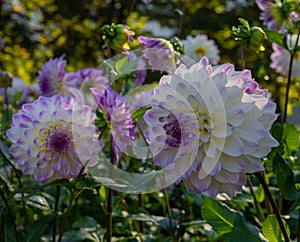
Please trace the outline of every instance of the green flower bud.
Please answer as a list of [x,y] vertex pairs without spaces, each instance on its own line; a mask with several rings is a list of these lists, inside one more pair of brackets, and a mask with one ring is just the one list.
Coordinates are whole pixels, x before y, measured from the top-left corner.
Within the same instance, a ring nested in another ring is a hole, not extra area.
[[252,50],[257,51],[263,51],[266,49],[263,46],[263,41],[267,39],[266,35],[263,30],[259,27],[258,27],[255,26],[250,29],[250,39],[248,47]]
[[175,51],[181,54],[184,54],[184,45],[182,43],[179,39],[180,38],[174,37],[171,40],[170,38],[170,43],[171,43]]
[[102,32],[102,37],[105,43],[105,46],[117,51],[120,51],[129,50],[128,40],[129,41],[134,41],[133,37],[134,33],[128,26],[121,24],[112,24],[110,25],[105,25],[101,28]]
[[0,87],[8,88],[9,87],[12,85],[12,78],[8,73],[4,73],[0,72]]

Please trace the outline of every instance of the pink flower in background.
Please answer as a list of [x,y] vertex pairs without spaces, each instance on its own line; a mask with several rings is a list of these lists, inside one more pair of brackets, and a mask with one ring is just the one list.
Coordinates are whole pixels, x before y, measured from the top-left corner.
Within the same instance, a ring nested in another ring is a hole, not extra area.
[[[293,27],[293,22],[297,21],[299,17],[299,13],[291,10],[297,6],[292,6],[294,3],[291,1],[276,1],[260,0],[256,0],[257,7],[262,11],[261,16],[262,21],[263,19],[264,25],[268,27],[267,28],[271,30],[275,30],[279,31],[283,33],[286,33],[288,29]],[[295,3],[296,5],[296,0]]]
[[208,59],[212,64],[216,64],[220,61],[219,50],[214,41],[215,40],[209,40],[207,36],[203,34],[199,34],[193,37],[191,36],[187,36],[187,38],[183,41],[185,53],[185,55],[189,57],[195,61],[199,61],[202,57],[206,56]]
[[[147,74],[146,64],[144,60],[143,59],[139,59],[137,62],[135,67],[133,68],[137,71],[135,71],[135,76],[137,76],[133,79],[132,88],[133,88],[137,87],[143,84],[146,78]],[[134,52],[128,52],[128,60],[131,61],[135,61],[135,60],[137,57]]]
[[69,94],[81,101],[85,104],[90,106],[94,111],[97,107],[97,104],[93,95],[90,89],[93,88],[104,91],[107,86],[109,81],[107,77],[103,75],[102,70],[93,68],[84,68],[74,73],[67,73],[64,78],[64,83],[68,88]]
[[[286,76],[288,76],[289,69],[289,65],[291,56],[290,52],[278,45],[274,43],[272,44],[273,52],[271,55],[271,61],[270,67],[274,69],[277,73],[281,73],[285,75]],[[295,77],[299,77],[300,75],[300,56],[299,52],[295,54],[292,69],[292,76]],[[288,46],[289,48],[293,48],[296,42],[297,35],[294,35],[290,38],[289,36],[287,39]],[[300,46],[300,42],[299,41],[298,46]],[[291,47],[290,45],[289,43],[291,43]]]
[[0,51],[4,48],[5,44],[5,40],[2,38],[0,38]]
[[126,153],[127,147],[133,144],[135,138],[134,127],[127,99],[121,94],[115,93],[113,89],[108,86],[104,92],[93,87],[91,90],[95,98],[100,110],[103,114],[103,117],[107,124],[110,130],[110,134],[113,154],[117,164],[120,158],[121,158],[122,152]]
[[141,44],[146,48],[144,51],[144,58],[148,60],[148,63],[151,68],[152,66],[152,70],[156,70],[165,71],[171,72],[175,70],[176,66],[175,58],[175,52],[173,47],[171,43],[168,41],[164,39],[160,38],[154,38],[142,36],[139,36],[138,39]]
[[266,91],[259,88],[251,77],[251,72],[247,70],[235,71],[234,66],[230,64],[211,66],[207,58],[202,58],[199,62],[188,68],[183,65],[179,66],[173,75],[168,75],[161,78],[159,86],[155,88],[153,96],[150,100],[153,108],[146,112],[144,117],[148,126],[147,137],[154,155],[154,163],[162,167],[166,172],[170,172],[183,180],[188,189],[214,197],[219,193],[225,192],[232,197],[236,193],[241,192],[242,186],[247,183],[246,174],[264,170],[260,159],[267,155],[273,147],[279,144],[269,133],[271,126],[277,117],[275,110],[276,105],[266,97]]
[[32,103],[24,104],[19,112],[13,115],[12,127],[7,132],[7,136],[13,143],[9,150],[10,154],[14,157],[14,161],[18,164],[24,174],[32,176],[35,179],[44,183],[50,182],[56,179],[60,179],[64,178],[68,179],[77,177],[82,168],[87,168],[94,165],[98,162],[97,154],[100,148],[97,139],[97,129],[93,124],[95,116],[91,111],[90,107],[82,105],[69,96],[56,95],[51,97],[40,97]]

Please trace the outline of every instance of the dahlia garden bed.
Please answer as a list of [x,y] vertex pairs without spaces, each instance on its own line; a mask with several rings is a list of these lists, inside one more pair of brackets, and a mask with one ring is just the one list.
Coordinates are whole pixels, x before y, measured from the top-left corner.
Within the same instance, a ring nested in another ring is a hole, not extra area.
[[253,1],[209,0],[132,0],[98,0],[60,1],[54,0],[32,1],[23,0],[9,1],[5,0],[0,2],[0,120],[0,242],[73,241],[244,241],[300,241],[300,159],[299,140],[300,118],[300,2],[296,0],[259,0]]

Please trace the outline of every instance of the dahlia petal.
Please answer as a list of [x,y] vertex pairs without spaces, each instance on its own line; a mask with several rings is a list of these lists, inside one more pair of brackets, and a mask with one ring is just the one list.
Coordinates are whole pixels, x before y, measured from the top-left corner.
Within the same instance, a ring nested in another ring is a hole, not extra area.
[[229,124],[230,123],[224,122],[215,122],[212,131],[212,135],[217,136],[215,137],[223,138],[229,136],[231,136],[234,130],[234,127]]
[[249,155],[244,155],[245,159],[245,163],[246,167],[245,168],[245,173],[253,173],[259,171],[263,171],[264,169],[263,164],[262,166],[261,160],[260,158],[256,158]]
[[229,172],[225,170],[221,170],[215,177],[214,175],[214,179],[224,184],[224,183],[226,184],[230,183],[233,184],[237,184],[239,180],[239,173],[235,173]]
[[268,133],[268,132],[262,124],[256,120],[251,118],[247,118],[239,127],[236,127],[235,132],[240,138],[254,142],[259,140],[266,136]]
[[[225,154],[235,157],[242,155],[244,151],[244,146],[242,141],[238,137],[234,136],[229,136],[225,138],[225,141],[224,146],[222,150]],[[221,144],[224,142],[224,139],[220,138],[214,138],[214,141],[219,144]],[[220,145],[217,147],[222,146]]]
[[220,158],[220,162],[223,168],[228,171],[231,172],[235,173],[242,172],[245,170],[245,165],[244,160],[239,157],[233,157],[223,154],[222,155]]

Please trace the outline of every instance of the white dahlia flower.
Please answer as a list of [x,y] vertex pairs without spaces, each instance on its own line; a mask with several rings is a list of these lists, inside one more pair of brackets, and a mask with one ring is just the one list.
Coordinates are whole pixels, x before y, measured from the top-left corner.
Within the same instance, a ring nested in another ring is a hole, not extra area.
[[276,118],[275,109],[276,105],[267,98],[266,91],[258,88],[257,83],[252,79],[250,71],[246,70],[240,71],[235,71],[234,66],[229,64],[210,66],[207,58],[202,58],[199,62],[188,68],[182,64],[173,74],[162,77],[159,86],[154,89],[154,94],[150,100],[152,108],[145,113],[144,117],[148,127],[146,134],[153,156],[154,163],[159,166],[166,172],[173,174],[180,182],[181,178],[188,189],[214,197],[219,193],[225,192],[232,197],[236,192],[241,192],[242,186],[246,184],[246,174],[264,170],[261,159],[271,151],[271,147],[277,146],[278,142],[270,135],[269,131]]
[[215,40],[209,40],[207,36],[203,34],[199,34],[194,37],[190,36],[187,36],[186,40],[183,40],[184,49],[185,51],[185,55],[194,60],[195,61],[199,61],[202,57],[206,56],[211,63],[216,64],[220,61],[219,50],[214,41]]

